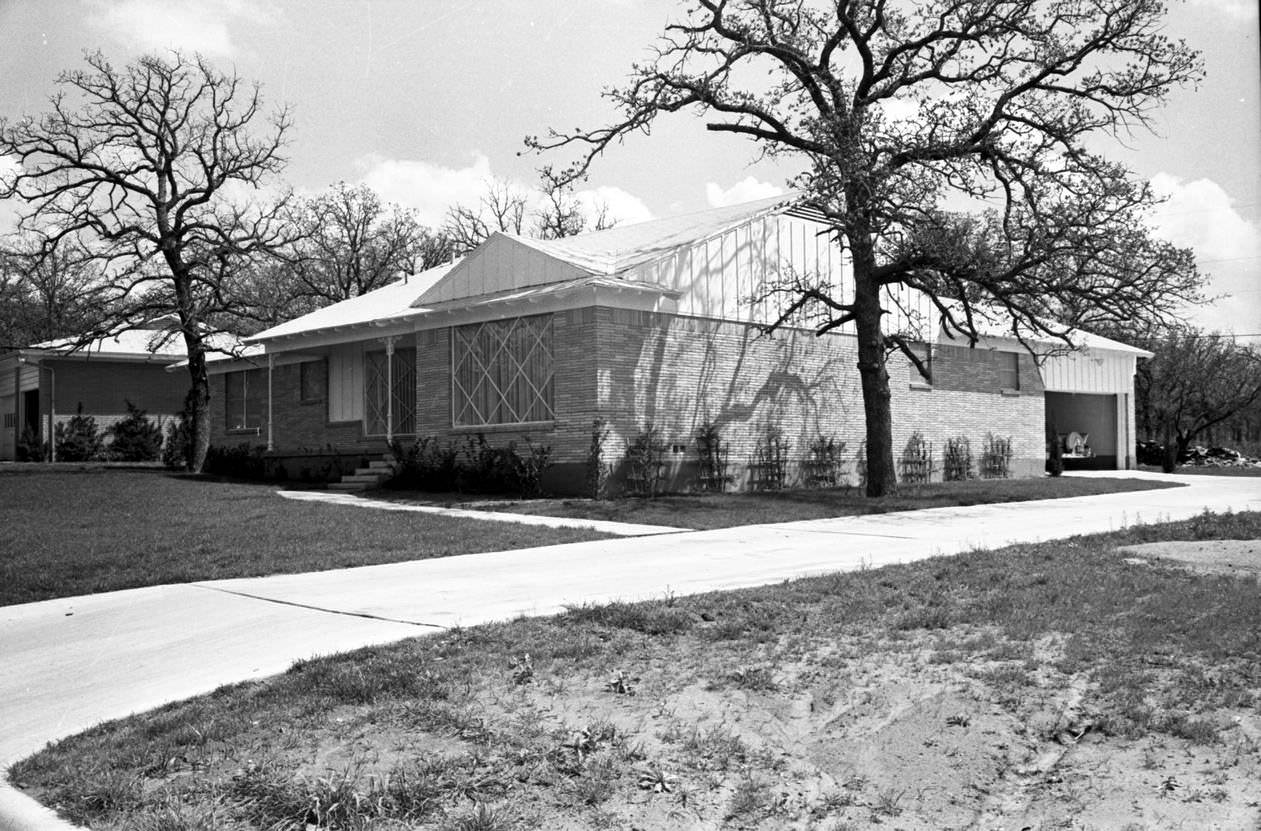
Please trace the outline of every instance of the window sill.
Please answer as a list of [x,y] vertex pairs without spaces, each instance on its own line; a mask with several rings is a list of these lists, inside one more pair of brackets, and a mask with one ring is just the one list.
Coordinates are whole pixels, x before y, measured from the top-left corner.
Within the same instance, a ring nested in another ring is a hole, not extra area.
[[911,390],[931,392],[933,389],[933,385],[922,382],[910,382],[908,386]]
[[1020,390],[1011,388],[1003,388],[1000,392],[1001,395],[1005,397],[1019,397],[1021,394]]
[[302,406],[309,406],[323,404],[326,400],[322,398],[314,398],[312,399],[300,399],[298,403]]
[[493,433],[540,431],[549,431],[555,429],[555,419],[546,421],[541,421],[505,424],[475,425],[471,426],[463,425],[453,426],[450,432],[460,434]]
[[261,428],[233,428],[225,431],[225,435],[248,435],[257,436],[261,434]]

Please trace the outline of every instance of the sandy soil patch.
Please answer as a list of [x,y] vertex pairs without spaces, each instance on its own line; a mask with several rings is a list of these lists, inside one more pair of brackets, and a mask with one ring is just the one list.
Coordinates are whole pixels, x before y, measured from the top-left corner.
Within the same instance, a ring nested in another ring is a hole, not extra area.
[[1205,540],[1201,541],[1162,541],[1121,547],[1117,550],[1136,560],[1177,566],[1201,573],[1228,575],[1261,579],[1261,540]]

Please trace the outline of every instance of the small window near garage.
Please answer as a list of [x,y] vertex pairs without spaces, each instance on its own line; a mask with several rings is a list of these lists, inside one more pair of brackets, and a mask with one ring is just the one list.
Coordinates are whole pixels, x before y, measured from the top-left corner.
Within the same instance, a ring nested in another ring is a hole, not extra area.
[[14,429],[16,425],[16,413],[10,412],[3,413],[3,429]]
[[999,389],[1004,390],[1020,390],[1019,354],[1012,352],[999,352],[997,353]]
[[257,431],[262,427],[263,411],[258,399],[258,391],[253,389],[256,379],[251,377],[252,373],[246,371],[230,372],[225,375],[225,428],[229,431]]
[[323,360],[310,361],[299,364],[299,395],[301,403],[313,403],[325,400],[327,392],[327,363]]
[[908,360],[909,383],[932,385],[932,368],[933,352],[931,344],[920,342],[909,343],[909,349],[923,365],[925,373],[921,372],[914,362]]

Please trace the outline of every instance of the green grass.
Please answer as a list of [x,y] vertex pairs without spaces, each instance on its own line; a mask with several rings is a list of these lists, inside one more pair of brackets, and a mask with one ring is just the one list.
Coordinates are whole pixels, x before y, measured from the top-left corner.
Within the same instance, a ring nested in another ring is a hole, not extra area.
[[479,503],[480,507],[492,510],[669,526],[696,530],[943,507],[1062,498],[1173,487],[1181,484],[1134,479],[1081,478],[1071,477],[965,481],[901,487],[896,495],[874,500],[866,497],[858,490],[789,490],[778,492],[699,495],[674,495],[651,498],[621,498],[613,500],[531,500],[527,502]]
[[[935,771],[963,770],[974,745],[1000,761],[1012,746],[1058,747],[1064,737],[1091,733],[1100,742],[1159,741],[1152,758],[1192,758],[1167,742],[1224,754],[1213,775],[1226,784],[1240,762],[1230,762],[1231,713],[1254,711],[1261,699],[1261,587],[1256,582],[1125,563],[1116,546],[1164,539],[1261,539],[1261,513],[1219,516],[796,581],[758,589],[574,609],[561,616],[464,629],[297,664],[289,672],[104,725],[58,743],[12,768],[13,782],[75,821],[101,828],[297,828],[310,810],[325,828],[673,827],[732,822],[806,827],[810,819],[843,817],[859,828],[896,816],[910,827],[944,827],[948,816],[974,817],[994,782],[943,789],[887,778],[892,765],[864,743],[871,730],[917,707],[898,698],[908,686],[927,683],[928,701],[955,694],[950,703],[930,706],[931,726],[911,747],[903,733],[893,745],[941,761]],[[1081,684],[1085,695],[1071,716],[1061,713],[1064,690]],[[839,762],[804,751],[818,733]],[[1141,795],[1165,811],[1167,804],[1145,783]],[[836,785],[810,790],[823,774]]]
[[155,471],[88,469],[77,471],[25,471],[15,468],[0,474],[0,605],[142,586],[211,579],[312,571],[596,539],[604,535],[576,529],[556,529],[410,513],[386,512],[289,500],[276,495],[274,487],[226,482]]

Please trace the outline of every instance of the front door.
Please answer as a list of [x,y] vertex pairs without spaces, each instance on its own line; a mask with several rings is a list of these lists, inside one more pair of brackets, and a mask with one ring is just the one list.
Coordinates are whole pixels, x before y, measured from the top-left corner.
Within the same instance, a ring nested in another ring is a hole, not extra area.
[[414,348],[394,349],[392,356],[385,351],[365,353],[366,407],[366,431],[368,435],[390,437],[401,434],[414,434],[416,430],[416,358]]

